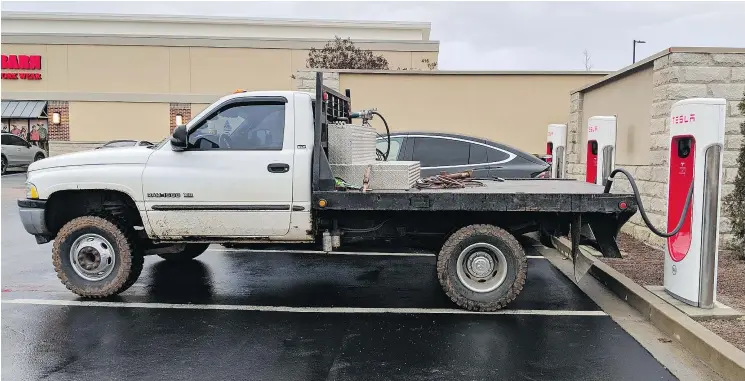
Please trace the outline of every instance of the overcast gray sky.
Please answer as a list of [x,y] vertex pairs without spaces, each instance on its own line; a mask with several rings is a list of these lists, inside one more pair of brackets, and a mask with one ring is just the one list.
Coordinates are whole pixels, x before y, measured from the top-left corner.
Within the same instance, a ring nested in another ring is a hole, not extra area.
[[594,70],[615,70],[631,64],[633,39],[646,40],[646,44],[637,46],[637,58],[643,58],[672,46],[712,46],[745,47],[745,2],[351,2],[128,2],[16,2],[2,1],[2,11],[86,12],[101,13],[145,13],[191,15],[337,19],[358,20],[424,21],[432,23],[431,39],[440,41],[439,69],[445,70],[584,70],[583,50],[588,49]]

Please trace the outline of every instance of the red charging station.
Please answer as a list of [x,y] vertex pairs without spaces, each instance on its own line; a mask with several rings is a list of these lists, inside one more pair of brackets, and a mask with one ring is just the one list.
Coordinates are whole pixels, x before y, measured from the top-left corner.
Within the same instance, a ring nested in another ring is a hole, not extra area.
[[588,119],[587,135],[586,174],[586,181],[600,185],[604,185],[606,180],[615,166],[615,157],[616,135],[617,121],[615,116],[593,116]]
[[551,178],[565,178],[565,154],[567,135],[567,125],[563,124],[548,124],[547,145],[546,154],[551,156],[548,161],[551,165]]
[[688,304],[703,308],[713,308],[716,297],[718,242],[722,171],[722,156],[725,126],[726,99],[695,98],[676,102],[671,109],[667,223],[668,231],[672,231],[680,220],[690,188],[693,183],[692,200],[680,231],[672,237],[667,238],[664,271],[664,287],[667,293]]

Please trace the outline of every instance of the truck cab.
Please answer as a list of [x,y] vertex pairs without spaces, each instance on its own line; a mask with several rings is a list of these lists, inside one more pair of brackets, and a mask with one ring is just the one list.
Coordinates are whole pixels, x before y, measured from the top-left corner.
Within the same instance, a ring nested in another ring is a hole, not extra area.
[[[75,196],[77,191],[94,190],[102,197],[105,189],[111,197],[129,199],[137,208],[142,228],[151,239],[162,241],[196,241],[241,239],[251,237],[297,241],[310,241],[311,161],[314,139],[313,94],[301,92],[239,92],[221,98],[193,118],[188,124],[177,127],[174,136],[182,136],[182,141],[172,137],[151,148],[98,150],[60,156],[36,163],[29,168],[27,186],[35,193],[35,199],[55,203]],[[31,226],[31,231],[53,234],[60,228],[55,215],[23,219],[25,225],[45,221],[52,226]],[[24,210],[21,215],[31,216],[32,210]],[[36,208],[36,214],[43,213],[43,209]],[[86,193],[77,193],[78,198]]]
[[258,237],[287,240],[309,240],[311,188],[310,184],[311,162],[314,139],[312,95],[300,92],[242,92],[221,99],[207,108],[173,135],[184,138],[168,140],[154,149],[143,169],[141,198],[148,223],[146,227],[149,236],[163,240],[178,240],[185,237],[211,239]]

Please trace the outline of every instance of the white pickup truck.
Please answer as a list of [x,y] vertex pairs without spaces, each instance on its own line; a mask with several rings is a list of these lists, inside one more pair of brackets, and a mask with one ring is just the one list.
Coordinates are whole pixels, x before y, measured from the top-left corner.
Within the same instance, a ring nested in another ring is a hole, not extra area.
[[320,74],[316,81],[316,94],[292,91],[240,92],[221,98],[184,125],[176,127],[171,138],[151,147],[117,148],[62,155],[35,162],[28,169],[26,198],[18,200],[20,217],[27,231],[41,244],[53,241],[53,260],[56,273],[69,290],[84,297],[103,298],[123,292],[136,281],[143,267],[143,256],[156,254],[167,260],[191,260],[205,251],[210,243],[322,243],[333,250],[345,242],[404,238],[439,248],[437,274],[444,290],[457,305],[472,310],[492,311],[503,307],[515,298],[523,287],[527,269],[525,253],[514,236],[534,231],[565,232],[580,225],[583,216],[590,225],[605,256],[620,256],[614,240],[619,228],[636,212],[634,196],[603,193],[603,187],[575,181],[545,179],[484,181],[484,187],[460,189],[414,189],[397,191],[338,189],[328,161],[327,124],[351,120],[350,97],[324,87]]

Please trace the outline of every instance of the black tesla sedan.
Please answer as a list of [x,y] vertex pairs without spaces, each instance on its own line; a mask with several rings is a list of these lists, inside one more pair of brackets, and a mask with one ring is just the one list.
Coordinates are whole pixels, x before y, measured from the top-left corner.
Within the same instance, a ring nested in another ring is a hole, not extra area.
[[[472,170],[475,178],[540,178],[550,176],[550,165],[540,158],[504,144],[469,136],[443,133],[423,132],[399,132],[390,134],[390,151],[388,155],[388,161],[419,161],[421,165],[421,175],[425,177],[438,174],[443,171],[451,173]],[[386,153],[387,143],[385,136],[377,138],[376,147],[379,152]]]

